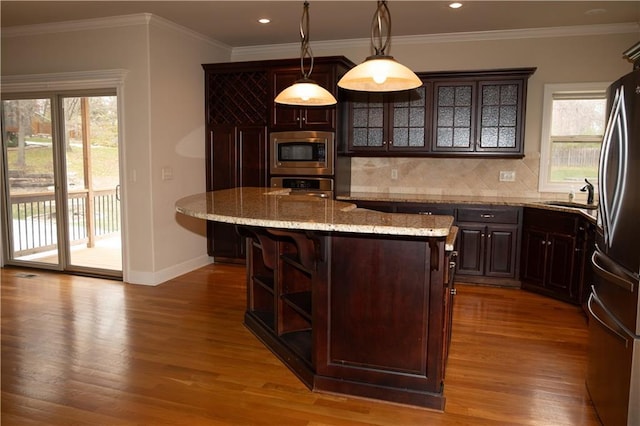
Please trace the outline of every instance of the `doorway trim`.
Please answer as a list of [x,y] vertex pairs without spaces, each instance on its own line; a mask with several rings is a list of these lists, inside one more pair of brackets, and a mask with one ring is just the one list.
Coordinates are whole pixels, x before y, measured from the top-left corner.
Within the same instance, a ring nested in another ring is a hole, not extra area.
[[[119,177],[121,184],[121,214],[122,266],[122,280],[126,282],[128,273],[128,248],[126,243],[128,232],[127,201],[127,194],[124,176],[126,165],[124,153],[126,148],[124,134],[124,84],[128,71],[124,69],[72,72],[24,75],[0,76],[0,92],[8,94],[43,92],[56,92],[80,90],[115,89],[118,103],[118,142],[119,148],[118,153],[120,166]],[[0,267],[5,266],[6,260],[4,250],[0,250]],[[3,232],[4,227],[0,226],[0,240],[4,241],[6,237]],[[1,188],[4,195],[5,188]]]

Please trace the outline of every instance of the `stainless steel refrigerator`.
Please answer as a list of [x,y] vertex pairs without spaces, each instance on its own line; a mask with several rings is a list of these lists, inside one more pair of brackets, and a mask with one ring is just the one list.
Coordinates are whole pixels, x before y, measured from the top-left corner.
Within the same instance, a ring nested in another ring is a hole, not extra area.
[[639,301],[640,271],[640,69],[636,69],[611,85],[608,94],[609,116],[601,151],[599,175],[599,199],[596,249],[592,259],[594,274],[588,305],[589,315],[589,353],[586,385],[600,420],[606,426],[640,425],[640,305]]

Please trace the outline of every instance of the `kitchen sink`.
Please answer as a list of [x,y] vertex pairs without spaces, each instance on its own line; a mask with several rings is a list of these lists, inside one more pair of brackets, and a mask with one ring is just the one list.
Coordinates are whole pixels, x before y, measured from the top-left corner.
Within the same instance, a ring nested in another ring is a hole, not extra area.
[[590,210],[596,210],[598,206],[596,205],[598,204],[590,204],[574,202],[556,201],[548,201],[542,203],[551,206],[566,207],[583,209]]

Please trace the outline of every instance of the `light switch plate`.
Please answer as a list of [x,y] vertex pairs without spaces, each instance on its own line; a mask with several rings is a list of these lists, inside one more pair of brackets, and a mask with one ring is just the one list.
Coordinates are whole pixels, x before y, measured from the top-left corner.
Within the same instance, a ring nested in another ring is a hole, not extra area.
[[163,167],[161,170],[161,176],[162,180],[172,180],[173,178],[173,171],[171,167]]

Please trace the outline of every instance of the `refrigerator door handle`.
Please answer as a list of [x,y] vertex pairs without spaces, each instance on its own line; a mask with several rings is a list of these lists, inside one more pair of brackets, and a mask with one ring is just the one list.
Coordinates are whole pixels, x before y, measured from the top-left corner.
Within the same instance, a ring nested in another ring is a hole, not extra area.
[[636,283],[629,278],[626,277],[626,273],[619,268],[607,261],[596,250],[592,256],[592,263],[596,274],[629,292],[633,293],[635,289]]
[[[618,222],[617,218],[622,207],[622,200],[620,196],[625,191],[628,162],[628,127],[627,112],[625,108],[624,86],[617,89],[613,100],[609,117],[603,138],[599,167],[599,188],[600,194],[598,206],[598,221],[602,227],[604,235],[604,241],[607,248],[612,246]],[[611,151],[614,143],[618,151],[616,161],[618,165],[614,182],[609,183],[608,179],[612,152]],[[615,189],[611,188],[612,184]]]
[[[592,285],[591,287],[591,293],[587,302],[587,308],[592,317],[608,330],[610,331],[624,341],[624,345],[628,348],[629,344],[633,344],[633,339],[640,339],[640,337],[633,333],[611,313],[598,297],[596,290]],[[593,301],[599,306],[618,329],[615,329],[595,313],[593,307]]]

